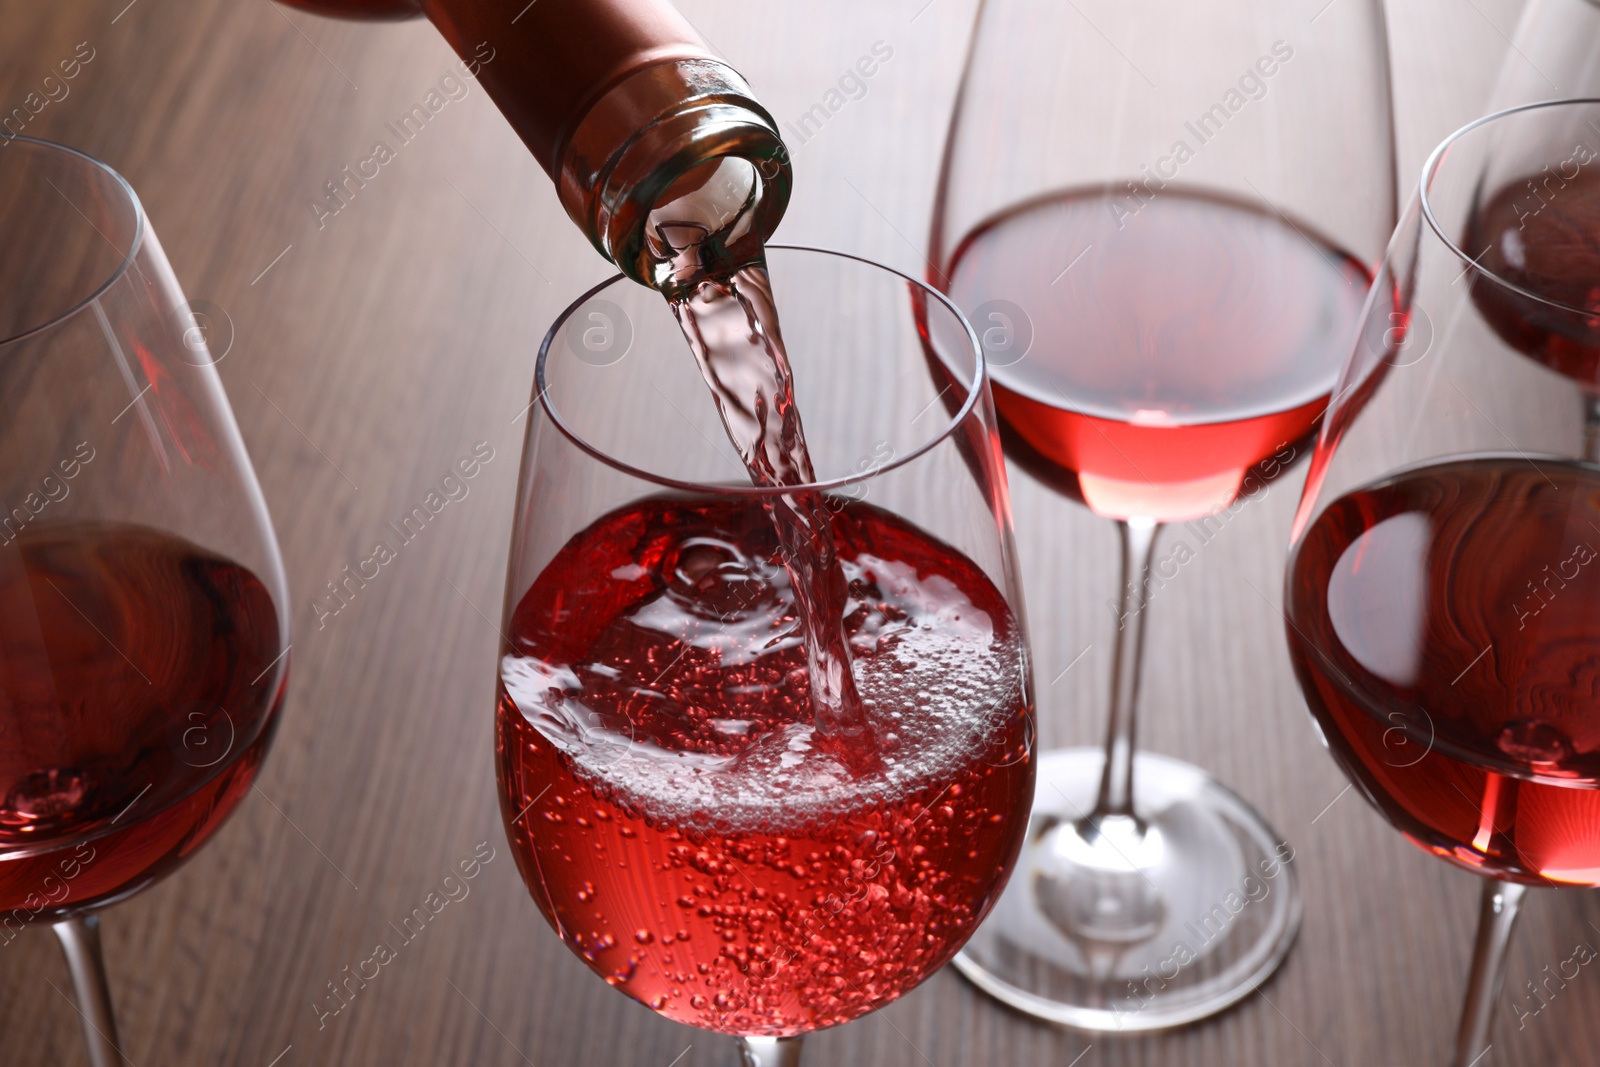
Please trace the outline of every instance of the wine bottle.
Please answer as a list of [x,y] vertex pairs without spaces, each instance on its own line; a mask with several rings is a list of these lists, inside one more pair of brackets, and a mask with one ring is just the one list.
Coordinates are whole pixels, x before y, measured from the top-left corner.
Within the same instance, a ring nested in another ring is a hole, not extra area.
[[661,289],[669,284],[675,240],[663,240],[651,225],[651,212],[670,202],[696,204],[706,220],[701,257],[732,246],[759,247],[778,225],[790,192],[790,160],[775,123],[744,81],[665,0],[281,0],[317,14],[384,20],[427,16],[464,60],[471,61],[481,84],[553,180],[564,208],[598,250],[634,279]]

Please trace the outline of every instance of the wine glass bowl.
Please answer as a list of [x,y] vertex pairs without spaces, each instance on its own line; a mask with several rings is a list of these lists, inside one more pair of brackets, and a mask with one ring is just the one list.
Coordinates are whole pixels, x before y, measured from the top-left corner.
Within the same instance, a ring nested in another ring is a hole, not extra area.
[[1385,22],[1378,0],[1316,8],[1274,0],[1127,5],[1101,0],[1046,9],[1020,0],[986,0],[979,6],[941,168],[929,257],[933,281],[972,318],[989,359],[1007,457],[1065,496],[1117,525],[1121,546],[1112,653],[1111,705],[1104,747],[1043,753],[1029,842],[1007,894],[955,961],[970,980],[1007,1003],[1037,1017],[1088,1030],[1139,1031],[1173,1027],[1214,1015],[1258,988],[1288,954],[1302,913],[1292,846],[1240,797],[1190,763],[1137,750],[1135,731],[1156,545],[1164,523],[1192,521],[1211,534],[1243,496],[1293,466],[1327,406],[1396,214]]
[[1285,596],[1288,642],[1303,692],[1331,753],[1369,801],[1415,845],[1486,877],[1478,943],[1453,1062],[1473,1063],[1485,1050],[1507,942],[1526,885],[1600,885],[1600,762],[1589,680],[1600,660],[1600,573],[1590,566],[1600,545],[1600,494],[1593,370],[1594,293],[1600,290],[1600,256],[1588,240],[1597,214],[1587,171],[1600,156],[1600,101],[1574,100],[1524,106],[1493,114],[1455,133],[1434,152],[1379,273],[1360,334],[1326,417],[1294,526]]
[[[544,340],[524,457],[506,598],[496,735],[500,794],[508,835],[530,894],[566,944],[610,984],[668,1018],[744,1039],[745,1054],[780,1063],[771,1041],[846,1022],[898,998],[948,961],[988,910],[1020,849],[1033,782],[1031,681],[1010,541],[1009,506],[982,364],[971,329],[944,298],[902,275],[851,256],[781,246],[767,251],[816,477],[809,485],[751,485],[661,296],[619,278],[593,289],[565,312]],[[864,736],[831,734],[815,715],[789,574],[770,512],[781,500],[817,493],[849,585],[843,623],[866,721]],[[930,354],[951,372],[947,381],[927,373]]]
[[133,895],[172,871],[213,835],[248,792],[271,740],[286,685],[289,631],[286,588],[272,526],[204,337],[132,189],[112,169],[67,148],[16,136],[0,152],[0,229],[11,252],[0,264],[0,400],[9,415],[0,434],[0,861],[0,925],[8,939],[29,923],[52,923],[67,952],[93,1061],[99,1067],[122,1063],[98,943],[96,911]]
[[1120,216],[1118,197],[1099,185],[1040,199],[978,227],[964,238],[947,261],[945,290],[986,328],[982,308],[1003,298],[1025,317],[1031,352],[996,371],[993,389],[1001,417],[1036,452],[1076,478],[1078,499],[1096,513],[1118,520],[1140,517],[1176,522],[1207,516],[1233,503],[1249,470],[1281,448],[1307,439],[1337,378],[1346,328],[1356,321],[1371,276],[1368,268],[1304,220],[1287,219],[1262,203],[1173,184],[1131,218]]

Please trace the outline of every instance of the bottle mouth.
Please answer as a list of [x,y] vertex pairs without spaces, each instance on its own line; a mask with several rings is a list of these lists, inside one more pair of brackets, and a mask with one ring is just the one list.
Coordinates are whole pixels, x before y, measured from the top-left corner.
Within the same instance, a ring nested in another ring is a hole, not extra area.
[[646,283],[672,301],[687,295],[706,279],[726,278],[761,261],[768,232],[761,227],[766,187],[753,163],[742,157],[729,155],[702,162],[670,186],[646,217],[640,264]]
[[[564,207],[600,250],[630,278],[653,288],[672,287],[685,265],[682,254],[693,245],[701,256],[730,262],[759,253],[759,244],[775,230],[787,206],[791,188],[789,156],[775,123],[737,73],[719,60],[674,58],[636,71],[596,101],[575,131],[562,157],[558,186]],[[695,226],[701,231],[696,240],[686,241]]]

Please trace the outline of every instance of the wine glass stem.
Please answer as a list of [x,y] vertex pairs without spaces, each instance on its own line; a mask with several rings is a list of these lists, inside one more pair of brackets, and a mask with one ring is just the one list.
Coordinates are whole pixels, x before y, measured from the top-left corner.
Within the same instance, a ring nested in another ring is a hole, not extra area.
[[1105,816],[1133,816],[1133,768],[1135,745],[1136,709],[1140,681],[1151,556],[1160,526],[1151,518],[1136,517],[1117,522],[1121,539],[1121,580],[1118,609],[1118,627],[1114,641],[1111,705],[1106,735],[1104,764],[1096,806],[1090,817],[1094,822]]
[[802,1047],[802,1037],[777,1038],[765,1037],[744,1037],[739,1039],[742,1067],[799,1067]]
[[1484,1067],[1480,1062],[1488,1048],[1495,1007],[1501,990],[1510,937],[1526,890],[1525,885],[1486,879],[1482,892],[1478,930],[1452,1067]]
[[93,1067],[125,1067],[127,1062],[121,1053],[108,981],[103,960],[98,915],[86,914],[54,923],[53,927],[65,954],[71,975],[84,1034]]

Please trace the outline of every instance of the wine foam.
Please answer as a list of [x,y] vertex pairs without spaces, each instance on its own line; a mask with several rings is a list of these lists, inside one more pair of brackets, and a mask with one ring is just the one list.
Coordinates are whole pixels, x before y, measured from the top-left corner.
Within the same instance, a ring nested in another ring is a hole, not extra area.
[[[501,682],[525,719],[567,757],[574,772],[618,805],[659,823],[721,833],[794,833],[876,807],[902,802],[919,790],[937,790],[987,754],[1002,763],[1007,721],[1024,703],[1025,653],[1014,625],[999,625],[945,576],[919,575],[910,565],[863,555],[842,563],[850,580],[871,580],[873,607],[851,600],[853,672],[879,759],[868,772],[852,771],[822,742],[809,715],[766,725],[734,718],[712,719],[710,728],[735,741],[749,731],[749,741],[728,755],[673,746],[668,738],[639,736],[624,711],[631,701],[664,702],[677,683],[668,671],[604,663],[562,664],[515,652],[502,657]],[[756,608],[738,622],[746,634],[760,633],[762,621],[779,621],[793,606],[781,568],[765,571],[766,586]],[[633,626],[642,615],[653,629],[673,625],[692,637],[701,621],[686,607],[665,596],[614,625]],[[747,646],[729,658],[747,670],[752,656]],[[764,650],[775,656],[785,642],[775,641]]]

